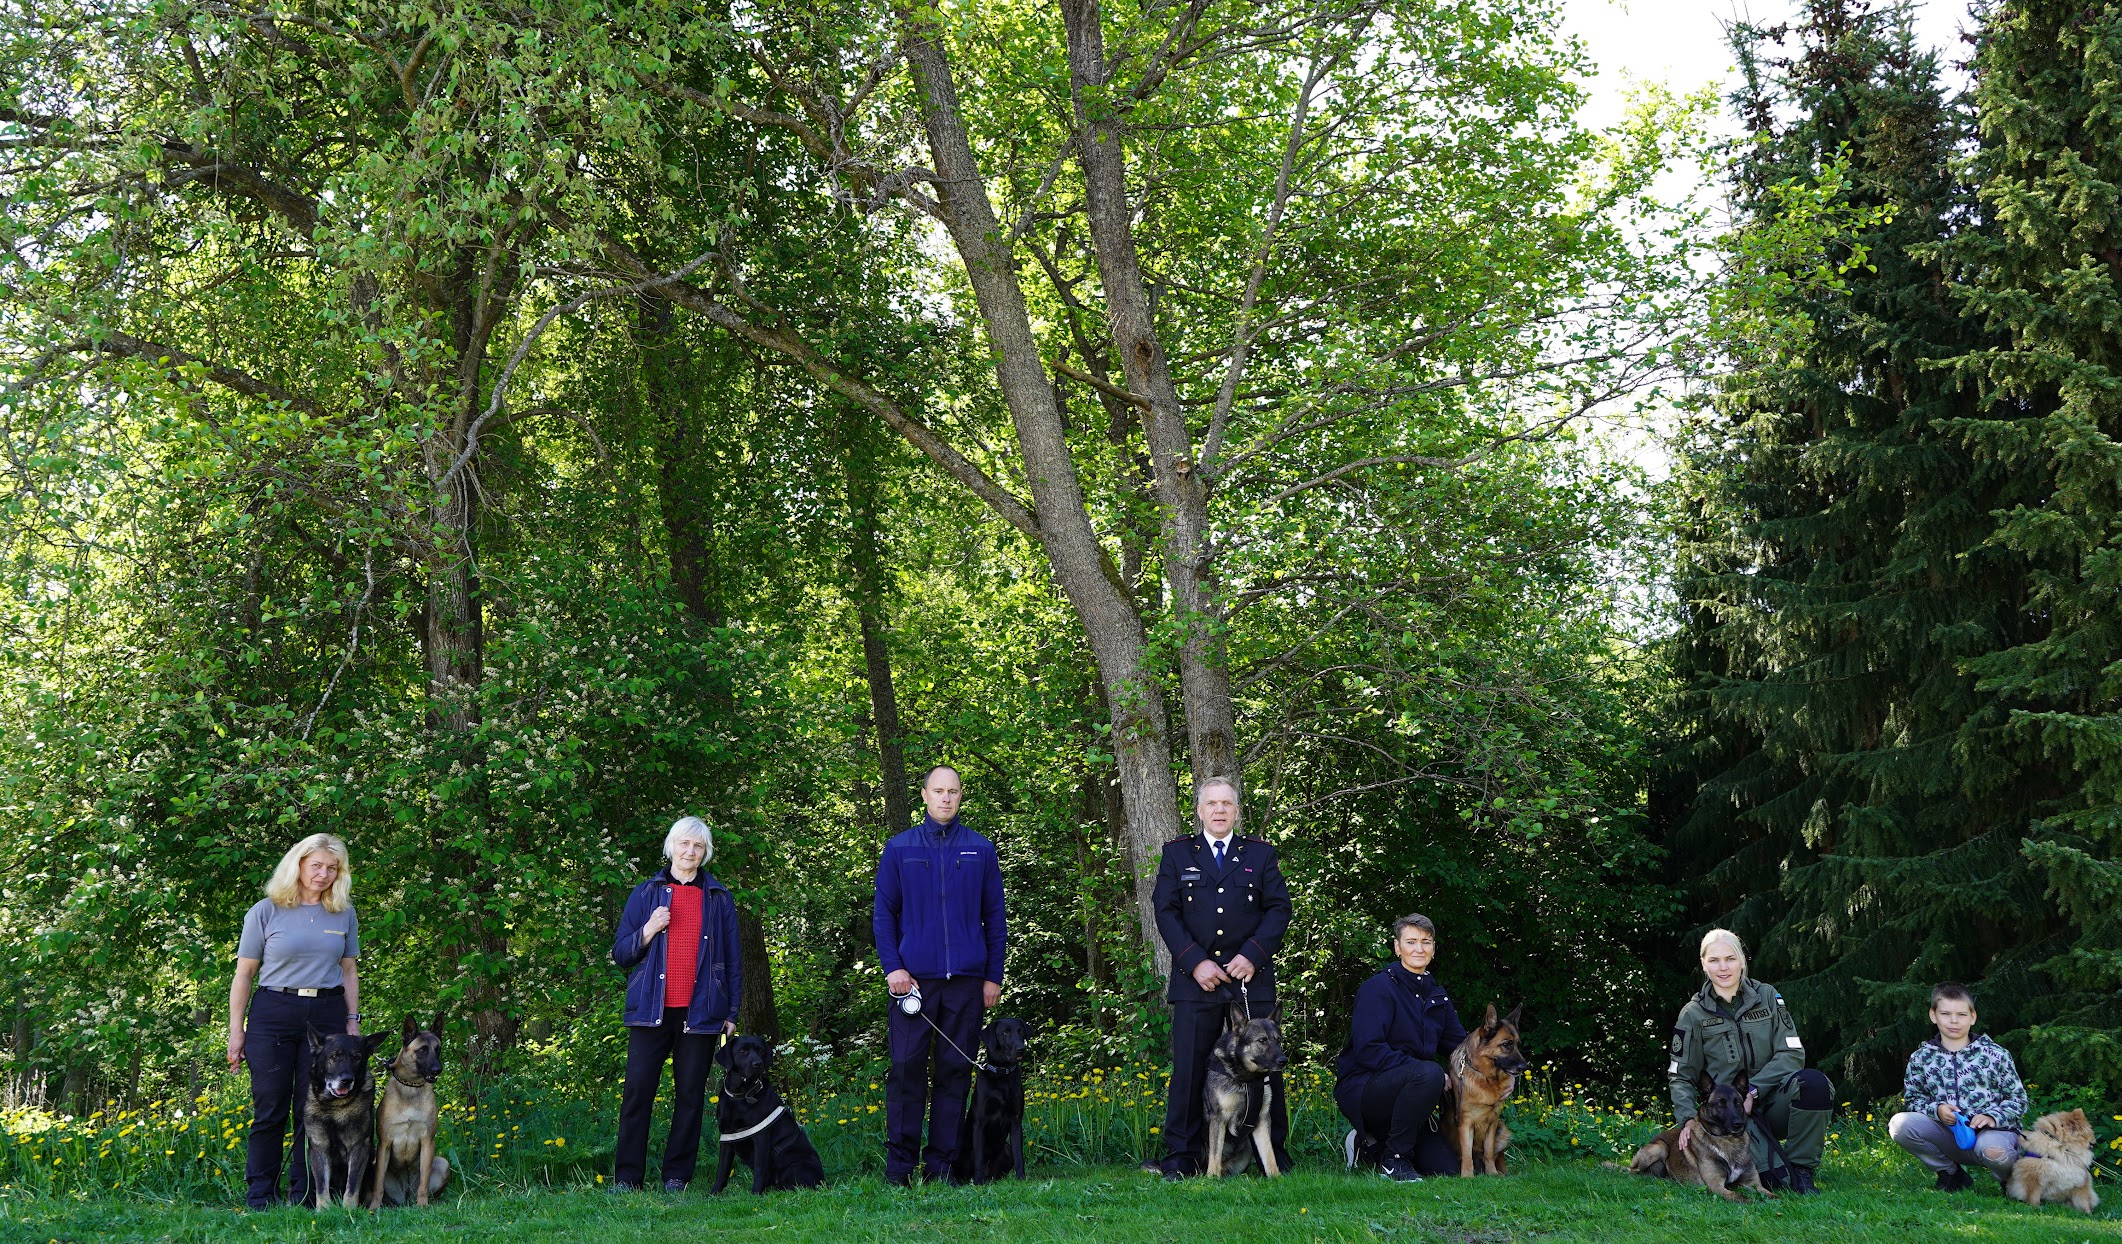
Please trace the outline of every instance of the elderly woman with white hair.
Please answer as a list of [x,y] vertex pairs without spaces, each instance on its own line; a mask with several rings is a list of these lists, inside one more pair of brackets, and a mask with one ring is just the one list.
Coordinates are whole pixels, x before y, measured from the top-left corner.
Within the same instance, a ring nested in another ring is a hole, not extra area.
[[733,1034],[742,981],[736,911],[731,893],[704,868],[713,855],[711,831],[698,816],[685,816],[674,823],[663,842],[667,865],[632,891],[621,914],[612,953],[617,966],[628,972],[624,1018],[629,1037],[615,1156],[615,1183],[621,1188],[639,1188],[644,1181],[650,1115],[666,1061],[671,1065],[675,1104],[660,1174],[665,1192],[681,1192],[694,1175],[703,1123],[705,1089],[720,1037]]
[[291,1118],[295,1140],[288,1200],[308,1205],[310,1196],[303,1117],[303,1086],[308,1078],[308,1032],[358,1034],[358,922],[350,897],[351,878],[346,846],[338,837],[321,831],[299,840],[282,857],[265,887],[266,897],[249,909],[242,923],[228,1009],[227,1059],[230,1071],[248,1063],[253,1113],[246,1153],[247,1205],[262,1210],[278,1203],[285,1140]]
[[[1806,1067],[1806,1049],[1779,991],[1748,976],[1744,947],[1735,932],[1714,928],[1702,937],[1698,952],[1706,982],[1680,1011],[1672,1036],[1668,1075],[1677,1124],[1683,1124],[1698,1112],[1698,1082],[1704,1075],[1717,1084],[1736,1085],[1744,1077],[1747,1109],[1753,1120],[1751,1144],[1764,1187],[1804,1194],[1817,1191],[1815,1173],[1824,1150],[1833,1104],[1833,1084],[1823,1072]],[[1772,1150],[1771,1138],[1780,1142],[1781,1158]],[[1685,1148],[1690,1132],[1682,1131],[1680,1144]]]

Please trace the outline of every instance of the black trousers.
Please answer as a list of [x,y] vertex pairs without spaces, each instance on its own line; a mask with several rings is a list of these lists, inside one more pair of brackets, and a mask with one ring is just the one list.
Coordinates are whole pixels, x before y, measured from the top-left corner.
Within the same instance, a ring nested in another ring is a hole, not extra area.
[[292,1164],[287,1200],[304,1205],[310,1204],[309,1176],[303,1118],[309,1071],[308,1035],[312,1028],[324,1035],[344,1033],[347,1013],[343,994],[306,998],[261,988],[253,994],[245,1023],[245,1058],[250,1074],[253,1120],[248,1136],[246,1157],[247,1205],[259,1210],[281,1203],[280,1182],[289,1123],[293,1124]]
[[[921,1015],[904,1015],[895,999],[889,1000],[888,1029],[890,1066],[886,1089],[886,1175],[891,1178],[910,1174],[919,1160],[929,1180],[947,1179],[958,1153],[962,1120],[984,1017],[984,982],[974,976],[917,980],[922,999]],[[921,1147],[924,1115],[927,1119],[928,1146]],[[938,1030],[958,1048],[937,1037]]]
[[1445,1091],[1447,1078],[1443,1069],[1434,1063],[1420,1062],[1376,1074],[1355,1093],[1336,1088],[1336,1103],[1359,1132],[1382,1141],[1381,1156],[1399,1158],[1425,1175],[1458,1174],[1459,1166],[1453,1140],[1444,1135],[1436,1117],[1438,1105]]
[[615,1149],[614,1179],[617,1184],[637,1186],[644,1182],[651,1113],[666,1061],[670,1064],[673,1084],[673,1114],[662,1163],[661,1180],[690,1183],[696,1167],[704,1119],[705,1093],[720,1035],[684,1032],[686,1010],[667,1006],[663,1022],[653,1027],[629,1027],[627,1058]]
[[[1214,1001],[1173,1003],[1173,1065],[1167,1093],[1167,1110],[1163,1126],[1167,1152],[1163,1170],[1186,1175],[1200,1174],[1205,1168],[1206,1125],[1203,1098],[1210,1056],[1216,1042],[1227,1026],[1228,1006],[1220,999]],[[1292,1166],[1287,1147],[1289,1127],[1285,1087],[1281,1072],[1270,1073],[1270,1137],[1279,1167],[1286,1172]]]

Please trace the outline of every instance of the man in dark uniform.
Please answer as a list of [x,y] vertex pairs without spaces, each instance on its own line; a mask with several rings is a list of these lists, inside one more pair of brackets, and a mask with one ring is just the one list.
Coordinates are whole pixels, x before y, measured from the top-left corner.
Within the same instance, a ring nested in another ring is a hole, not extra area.
[[[1204,1083],[1212,1048],[1226,1028],[1226,1007],[1249,1000],[1252,1015],[1266,1016],[1276,1000],[1272,958],[1291,920],[1291,905],[1274,848],[1262,840],[1238,836],[1239,794],[1231,780],[1213,777],[1198,789],[1195,809],[1202,831],[1164,845],[1153,897],[1158,927],[1173,961],[1166,999],[1173,1005],[1173,1060],[1163,1132],[1168,1150],[1161,1169],[1168,1180],[1200,1174],[1205,1167]],[[1271,1138],[1279,1166],[1288,1171],[1288,1117],[1282,1075],[1271,1074]]]

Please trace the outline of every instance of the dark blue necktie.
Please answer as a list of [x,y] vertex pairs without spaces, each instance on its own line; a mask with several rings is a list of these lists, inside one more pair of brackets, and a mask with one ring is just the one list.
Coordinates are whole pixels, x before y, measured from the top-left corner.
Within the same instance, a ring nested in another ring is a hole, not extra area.
[[1225,846],[1224,840],[1215,840],[1214,847],[1215,865],[1219,870],[1223,867]]

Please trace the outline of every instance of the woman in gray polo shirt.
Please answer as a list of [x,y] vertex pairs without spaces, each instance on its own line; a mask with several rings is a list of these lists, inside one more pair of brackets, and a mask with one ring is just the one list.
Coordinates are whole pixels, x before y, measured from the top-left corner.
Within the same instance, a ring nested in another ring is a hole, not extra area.
[[258,1210],[278,1204],[283,1146],[291,1115],[295,1142],[288,1200],[308,1206],[310,1194],[303,1124],[303,1087],[308,1077],[308,1032],[359,1034],[357,961],[359,950],[357,918],[349,899],[350,875],[345,844],[335,835],[317,832],[296,843],[280,861],[266,887],[266,897],[251,908],[244,918],[229,1003],[228,1059],[230,1070],[249,1063],[253,1109],[246,1164],[248,1206]]

